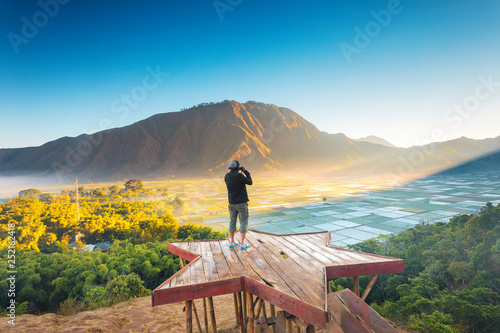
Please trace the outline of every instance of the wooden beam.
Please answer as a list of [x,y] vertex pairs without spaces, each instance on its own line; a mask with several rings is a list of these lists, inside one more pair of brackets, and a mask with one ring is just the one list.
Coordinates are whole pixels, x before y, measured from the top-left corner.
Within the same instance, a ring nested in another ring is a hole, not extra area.
[[186,333],[192,333],[192,301],[186,301],[185,304],[185,323]]
[[326,266],[325,271],[327,280],[331,280],[342,277],[346,277],[361,276],[379,274],[397,273],[404,272],[404,261],[401,259],[395,259],[390,261],[380,262],[364,263],[358,264],[344,265]]
[[353,290],[354,294],[356,294],[359,298],[359,276],[355,276],[354,278],[353,276]]
[[[358,318],[355,313],[346,306],[338,297],[338,293],[333,293],[328,295],[328,310],[333,316],[334,320],[328,323],[327,332],[338,332],[361,333],[370,333],[369,328],[360,320]],[[350,294],[356,297],[351,291],[347,289]],[[356,309],[352,309],[355,311]]]
[[217,333],[217,327],[215,313],[213,302],[213,298],[212,297],[208,297],[208,307],[209,313],[211,320],[212,331],[213,333]]
[[153,298],[154,306],[179,302],[201,298],[223,295],[242,291],[242,277],[229,279],[216,281],[177,287],[172,287],[165,289],[158,288],[153,291]]
[[260,283],[248,278],[244,278],[244,289],[270,303],[274,304],[281,309],[299,317],[310,323],[323,329],[326,329],[326,320],[327,316],[325,311],[291,296],[280,292],[266,284]]
[[209,333],[208,314],[207,307],[207,299],[205,298],[203,298],[204,317],[204,321],[205,329],[206,333]]
[[185,262],[183,258],[180,258],[181,269],[182,267],[183,269],[186,265]]
[[253,305],[252,294],[248,292],[246,292],[247,310],[248,315],[249,333],[254,333],[255,324],[254,321],[254,312]]
[[[329,295],[328,300],[329,310],[330,312],[330,297],[335,295],[347,312],[354,315],[356,320],[363,323],[364,326],[369,328],[369,332],[386,333],[397,333],[397,330],[393,326],[377,313],[377,312],[348,289],[345,289],[334,294]],[[353,328],[351,332],[357,332]]]
[[365,301],[368,295],[376,281],[379,275],[377,274],[372,277],[369,283],[365,289],[362,295],[361,299],[364,301]]
[[192,305],[193,311],[194,312],[197,325],[198,331],[201,333],[203,332],[201,326],[199,318],[197,311],[196,306],[194,301],[192,301]]
[[189,251],[184,250],[176,246],[171,243],[167,243],[168,252],[169,252],[178,256],[191,262],[192,261],[200,256],[199,254],[195,254]]

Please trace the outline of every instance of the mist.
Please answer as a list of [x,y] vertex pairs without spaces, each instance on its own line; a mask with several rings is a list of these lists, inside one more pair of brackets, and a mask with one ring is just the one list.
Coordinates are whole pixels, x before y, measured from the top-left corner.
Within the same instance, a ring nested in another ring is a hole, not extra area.
[[0,199],[3,199],[15,197],[22,190],[30,188],[35,188],[40,189],[44,187],[55,186],[55,185],[60,186],[65,185],[54,178],[45,176],[45,177],[38,175],[11,176],[4,176],[0,175]]

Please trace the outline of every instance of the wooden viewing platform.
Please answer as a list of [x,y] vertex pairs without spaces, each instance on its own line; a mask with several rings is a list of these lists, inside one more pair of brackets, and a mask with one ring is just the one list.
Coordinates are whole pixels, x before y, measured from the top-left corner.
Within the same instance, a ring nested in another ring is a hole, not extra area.
[[[231,293],[235,294],[235,305],[244,308],[246,304],[239,293],[243,291],[246,298],[254,296],[271,304],[271,313],[277,307],[309,324],[325,329],[329,320],[327,298],[329,291],[329,281],[341,277],[354,277],[354,291],[359,297],[359,276],[375,275],[365,291],[364,299],[379,274],[404,272],[403,260],[360,252],[329,246],[331,236],[329,232],[310,233],[289,235],[277,235],[249,230],[246,239],[250,247],[242,251],[238,246],[231,249],[227,240],[211,240],[172,242],[168,244],[168,251],[190,262],[178,272],[155,289],[152,294],[153,306],[216,296]],[[253,313],[254,305],[251,300],[249,306]],[[253,315],[247,316],[253,320]]]

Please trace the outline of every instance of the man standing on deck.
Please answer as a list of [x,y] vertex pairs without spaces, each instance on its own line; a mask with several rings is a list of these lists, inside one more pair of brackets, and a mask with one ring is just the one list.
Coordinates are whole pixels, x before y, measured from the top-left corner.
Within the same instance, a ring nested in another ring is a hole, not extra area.
[[[230,249],[240,244],[234,240],[236,229],[236,221],[239,214],[240,222],[240,230],[241,240],[240,249],[243,250],[249,247],[245,242],[245,238],[248,227],[248,219],[249,215],[247,202],[249,201],[247,192],[246,185],[252,185],[252,179],[250,173],[245,168],[240,166],[238,161],[234,160],[229,165],[230,172],[226,173],[224,178],[228,192],[228,199],[229,203],[228,207],[230,216],[229,233],[230,231]],[[242,173],[239,172],[241,169]]]

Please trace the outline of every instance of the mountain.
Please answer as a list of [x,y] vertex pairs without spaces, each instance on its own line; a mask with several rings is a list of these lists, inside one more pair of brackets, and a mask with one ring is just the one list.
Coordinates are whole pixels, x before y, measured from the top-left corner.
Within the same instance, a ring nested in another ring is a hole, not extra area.
[[346,174],[363,175],[384,174],[394,178],[401,178],[440,171],[472,158],[500,149],[500,138],[481,140],[462,138],[451,141],[404,149],[389,147],[375,143],[351,140],[343,134],[330,134],[320,131],[312,124],[290,109],[269,104],[254,102],[240,103],[233,100],[217,103],[204,104],[183,111],[158,114],[126,127],[110,129],[90,135],[84,134],[77,137],[64,137],[37,147],[10,149],[0,149],[0,176],[38,175],[63,181],[74,180],[75,175],[85,180],[113,180],[139,177],[150,178],[174,174],[180,176],[199,176],[224,173],[231,159],[237,159],[252,171],[269,172],[297,172],[303,175],[318,173],[326,175],[341,175]]
[[482,157],[459,165],[441,172],[440,175],[451,175],[464,174],[487,173],[500,173],[500,150],[491,154]]
[[394,148],[396,148],[397,147],[386,140],[382,138],[375,136],[368,136],[362,138],[356,139],[353,141],[360,142],[366,142],[378,144],[389,147]]

